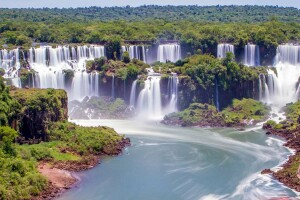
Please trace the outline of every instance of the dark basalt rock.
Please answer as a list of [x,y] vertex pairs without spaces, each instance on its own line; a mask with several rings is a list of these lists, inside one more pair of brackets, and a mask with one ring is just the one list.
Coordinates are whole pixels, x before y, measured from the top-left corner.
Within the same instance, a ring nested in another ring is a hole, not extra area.
[[273,172],[269,169],[265,169],[261,171],[261,174],[272,174]]

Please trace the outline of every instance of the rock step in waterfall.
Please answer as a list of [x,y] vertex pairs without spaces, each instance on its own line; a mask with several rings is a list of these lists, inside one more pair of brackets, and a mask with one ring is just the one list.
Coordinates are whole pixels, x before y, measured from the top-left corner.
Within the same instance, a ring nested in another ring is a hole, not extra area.
[[146,63],[147,63],[147,59],[146,52],[147,51],[146,47],[142,45],[140,46],[135,45],[131,45],[129,46],[122,46],[122,53],[126,52],[126,50],[129,54],[129,56],[132,60],[134,58],[142,61]]
[[260,57],[259,46],[254,44],[247,44],[246,46],[245,44],[244,53],[244,64],[248,66],[260,66]]
[[234,56],[234,45],[225,43],[221,43],[223,44],[218,44],[217,51],[217,57],[220,58],[225,58],[228,51],[229,52],[233,53]]
[[166,114],[177,111],[178,86],[178,79],[177,74],[173,73],[171,75],[168,79],[167,93],[168,97],[168,104],[163,108],[162,104],[161,89],[160,91],[161,85],[161,77],[159,73],[155,73],[152,68],[147,68],[148,76],[144,84],[144,88],[140,92],[137,97],[137,81],[134,81],[131,88],[130,99],[130,106],[136,109],[139,115],[139,118],[148,119],[160,119]]
[[158,46],[157,56],[157,60],[161,62],[166,62],[168,61],[175,62],[181,59],[181,48],[179,44],[162,44]]

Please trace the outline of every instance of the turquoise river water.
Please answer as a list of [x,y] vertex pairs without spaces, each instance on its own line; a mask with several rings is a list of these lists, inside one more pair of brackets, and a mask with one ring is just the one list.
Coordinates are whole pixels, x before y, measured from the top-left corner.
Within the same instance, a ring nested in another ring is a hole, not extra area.
[[247,199],[271,199],[275,197],[297,197],[296,193],[281,184],[267,175],[260,175],[261,171],[266,168],[277,169],[287,158],[292,153],[282,146],[283,141],[277,138],[266,136],[261,128],[255,127],[240,131],[233,129],[187,128],[167,126],[155,121],[146,122],[123,120],[79,120],[75,123],[85,126],[105,125],[114,128],[119,134],[124,134],[131,139],[132,145],[126,148],[121,156],[102,159],[101,164],[90,170],[79,173],[80,182],[72,189],[62,195],[58,200],[132,200],[203,200],[228,199],[232,200]]

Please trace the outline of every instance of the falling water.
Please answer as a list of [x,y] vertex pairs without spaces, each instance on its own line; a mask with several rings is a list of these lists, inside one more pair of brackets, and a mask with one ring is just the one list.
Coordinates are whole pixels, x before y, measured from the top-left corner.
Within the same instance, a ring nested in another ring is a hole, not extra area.
[[123,52],[127,51],[128,52],[131,59],[134,58],[138,59],[139,60],[144,61],[146,63],[147,61],[146,50],[145,46],[141,46],[132,45],[128,46],[122,46],[122,50]]
[[245,47],[245,57],[244,64],[248,66],[259,66],[260,64],[260,59],[259,46],[257,45],[251,44],[247,44]]
[[4,78],[11,79],[12,86],[13,85],[17,87],[21,87],[21,81],[19,77],[19,70],[21,66],[20,63],[20,58],[19,53],[20,55],[20,49],[16,49],[8,51],[9,50],[3,49],[4,50],[0,50],[0,68],[4,69],[5,72],[4,77]]
[[165,109],[165,114],[166,114],[178,111],[177,110],[177,106],[178,90],[178,84],[179,80],[178,79],[177,74],[173,73],[172,76],[169,77],[168,82],[168,89],[169,103],[166,110]]
[[218,81],[216,77],[215,82],[215,87],[216,93],[215,91],[216,95],[216,105],[217,111],[220,111],[219,100],[219,94],[218,85]]
[[234,45],[230,44],[218,44],[217,51],[217,57],[220,58],[224,58],[226,57],[226,53],[228,52],[232,52],[234,55]]
[[176,62],[176,61],[181,59],[181,50],[180,45],[176,44],[162,44],[164,45],[159,45],[158,50],[157,56],[157,60],[161,62],[171,61],[172,62]]
[[115,78],[113,73],[112,78],[112,92],[111,90],[112,94],[111,92],[111,98],[114,99],[115,99]]
[[[270,95],[269,84],[268,86],[266,78],[264,74],[260,74],[259,77],[259,100],[266,103],[270,103]],[[269,76],[270,78],[270,75]]]
[[298,81],[300,76],[300,46],[296,46],[289,44],[285,45],[281,45],[277,48],[277,52],[274,66],[276,70],[277,74],[272,70],[269,70],[268,74],[272,75],[274,84],[274,93],[272,99],[271,98],[272,103],[278,106],[283,106],[288,103],[297,101],[299,97],[297,86]]
[[269,88],[270,97],[271,99],[274,95],[275,90],[275,86],[273,76],[274,75],[268,74],[267,84]]
[[135,107],[136,103],[136,94],[137,84],[137,80],[135,80],[132,84],[130,96],[130,105],[131,107]]
[[259,83],[259,100],[262,101],[263,99],[263,94],[262,81],[261,76],[259,76],[259,81],[258,79]]
[[163,117],[162,110],[161,100],[160,83],[160,76],[148,76],[146,82],[145,80],[145,85],[143,90],[140,93],[138,97],[137,105],[137,109],[139,114],[139,117],[145,119],[160,119]]

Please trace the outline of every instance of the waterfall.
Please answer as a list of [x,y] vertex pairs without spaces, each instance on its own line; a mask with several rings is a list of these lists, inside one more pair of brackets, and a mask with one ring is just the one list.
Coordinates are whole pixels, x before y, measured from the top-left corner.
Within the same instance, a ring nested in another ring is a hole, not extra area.
[[[31,48],[28,53],[28,57],[30,62],[30,67],[36,71],[37,73],[33,81],[33,87],[44,88],[57,88],[64,89],[68,92],[70,100],[76,99],[80,100],[86,96],[99,96],[100,92],[99,83],[99,74],[97,73],[87,74],[85,67],[85,63],[87,60],[91,60],[95,58],[99,58],[106,55],[104,53],[104,46],[79,46],[75,47],[63,46],[58,46],[54,48],[50,46],[43,46],[38,48]],[[65,77],[64,70],[70,70],[74,71],[74,79],[73,77],[71,88],[67,88],[65,81]]]
[[247,44],[245,47],[245,53],[244,53],[245,55],[244,64],[248,66],[260,66],[260,59],[259,46],[257,45],[251,44]]
[[111,97],[113,99],[115,99],[115,78],[113,73],[112,78],[112,84]]
[[136,89],[137,85],[137,80],[136,80],[134,81],[133,82],[131,87],[130,98],[130,105],[131,107],[135,107],[136,105],[136,91],[137,87]]
[[299,90],[297,87],[300,75],[300,46],[291,45],[290,43],[285,45],[279,45],[277,49],[277,53],[275,59],[274,67],[276,70],[276,74],[272,69],[268,70],[269,75],[272,76],[272,80],[269,81],[274,83],[273,85],[268,82],[269,87],[270,91],[271,103],[277,105],[275,106],[281,107],[288,103],[297,101],[299,97],[297,93]]
[[145,46],[141,46],[132,45],[128,46],[122,46],[122,52],[124,53],[126,50],[129,54],[129,56],[131,59],[135,58],[142,61],[146,63],[147,61],[146,51],[146,47]]
[[92,74],[95,76],[93,76],[94,78],[94,89],[95,87],[94,92],[94,96],[100,96],[100,92],[99,85],[100,84],[99,79],[99,74],[97,73]]
[[224,58],[226,57],[226,53],[228,52],[232,52],[234,56],[234,45],[230,44],[226,44],[226,43],[224,44],[218,44],[217,51],[217,57],[220,58]]
[[21,67],[20,62],[20,58],[19,53],[20,55],[20,51],[18,48],[9,51],[5,49],[1,50],[0,51],[0,68],[1,68],[5,70],[5,74],[4,77],[10,79],[19,77],[18,76],[18,71],[20,68]]
[[[270,83],[269,84],[268,86],[266,78],[264,74],[260,74],[259,77],[259,100],[266,103],[270,103],[270,92],[269,87]],[[269,73],[268,77],[272,77]],[[268,82],[270,82],[270,81],[268,79]]]
[[161,62],[171,61],[172,62],[176,62],[176,61],[181,59],[181,49],[180,45],[176,44],[163,44],[158,46],[157,56],[157,60]]
[[163,117],[161,101],[160,82],[160,76],[148,76],[146,82],[145,80],[145,85],[143,90],[140,93],[138,97],[137,104],[137,109],[140,117],[144,119],[160,119]]
[[178,89],[178,79],[177,74],[171,74],[173,75],[168,78],[168,90],[167,88],[168,93],[169,103],[166,110],[164,114],[173,113],[171,112],[176,112],[178,110],[177,107]]
[[274,75],[268,74],[268,78],[267,81],[268,79],[268,84],[267,84],[269,88],[270,99],[271,98],[274,96],[275,88],[273,76]]
[[216,77],[215,80],[215,87],[216,93],[215,91],[216,95],[216,105],[217,111],[220,111],[219,100],[219,94],[218,85],[218,81]]

